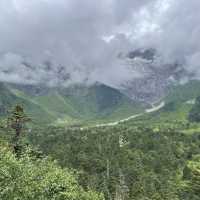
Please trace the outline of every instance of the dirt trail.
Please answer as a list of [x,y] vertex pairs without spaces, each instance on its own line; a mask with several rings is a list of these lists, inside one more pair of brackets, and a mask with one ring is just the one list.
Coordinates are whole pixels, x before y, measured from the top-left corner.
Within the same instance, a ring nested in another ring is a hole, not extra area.
[[156,106],[152,105],[152,108],[148,109],[146,109],[144,113],[142,113],[130,116],[130,117],[117,121],[109,123],[101,124],[96,125],[95,127],[101,127],[114,126],[118,125],[120,123],[126,122],[132,119],[134,119],[143,115],[146,113],[151,113],[155,112],[159,110],[165,106],[165,102],[164,101],[162,102],[158,105]]

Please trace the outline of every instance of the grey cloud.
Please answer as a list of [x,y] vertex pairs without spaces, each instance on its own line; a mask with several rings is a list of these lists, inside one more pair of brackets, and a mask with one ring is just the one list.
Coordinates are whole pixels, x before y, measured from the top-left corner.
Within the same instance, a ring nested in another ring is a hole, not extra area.
[[198,42],[200,33],[200,28],[199,24],[200,18],[200,11],[199,13],[200,5],[200,1],[196,0],[184,1],[186,0],[180,0],[174,1],[170,0],[166,0],[166,5],[168,2],[168,8],[163,12],[157,15],[156,7],[152,7],[148,10],[150,18],[146,20],[150,24],[154,24],[158,28],[153,31],[147,31],[139,40],[139,44],[152,46],[159,50],[162,55],[163,59],[167,62],[172,62],[177,61],[183,64],[186,70],[200,72],[200,67],[198,63],[196,58],[200,52],[200,43]]
[[[175,60],[179,60],[185,64],[185,68],[191,71],[199,71],[198,59],[200,50],[200,46],[198,42],[198,37],[200,34],[200,28],[199,24],[200,15],[198,11],[200,4],[198,0],[189,0],[191,1],[178,0],[174,3],[173,1],[147,0],[103,0],[99,1],[91,0],[28,0],[0,0],[0,81],[18,82],[36,84],[41,82],[49,85],[60,84],[65,85],[76,82],[86,82],[91,83],[96,81],[100,81],[117,87],[124,82],[135,78],[142,75],[134,71],[128,66],[117,57],[120,52],[127,52],[135,48],[142,47],[153,47],[159,50],[166,62],[171,62]],[[112,39],[108,43],[101,38],[112,36]]]

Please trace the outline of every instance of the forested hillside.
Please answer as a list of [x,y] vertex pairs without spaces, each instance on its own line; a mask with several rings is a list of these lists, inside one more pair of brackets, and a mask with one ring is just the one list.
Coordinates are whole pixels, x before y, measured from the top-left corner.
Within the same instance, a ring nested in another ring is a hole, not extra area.
[[199,180],[198,169],[200,153],[199,144],[200,146],[200,133],[191,134],[185,133],[186,128],[179,126],[179,128],[174,125],[174,128],[166,127],[162,129],[150,128],[142,126],[134,127],[123,125],[113,128],[104,128],[77,130],[57,128],[50,127],[46,129],[34,132],[30,135],[30,139],[34,145],[38,144],[45,154],[50,155],[57,159],[61,165],[80,171],[79,180],[80,184],[85,188],[89,187],[99,192],[103,192],[106,199],[157,199],[161,200],[165,199],[169,200],[174,199],[199,199],[199,192],[200,186],[198,180]]
[[125,95],[118,90],[102,84],[96,84],[92,86],[73,85],[66,88],[64,87],[59,88],[53,87],[52,88],[45,86],[27,85],[0,83],[0,117],[4,116],[15,104],[23,105],[27,112],[36,123],[47,124],[67,125],[78,125],[89,122],[94,123],[94,121],[101,121],[118,120],[143,111],[145,107],[139,102],[135,102]]
[[200,0],[0,0],[0,200],[200,200],[200,38]]
[[[175,199],[180,200],[196,200],[200,199],[200,177],[199,173],[200,159],[200,124],[188,121],[190,114],[185,112],[184,119],[167,118],[168,114],[161,118],[155,116],[162,116],[166,111],[166,107],[154,113],[147,114],[112,127],[102,127],[90,128],[88,127],[76,128],[52,126],[31,125],[32,121],[21,120],[23,127],[20,137],[14,140],[15,136],[16,126],[11,126],[4,121],[1,122],[0,134],[1,141],[1,159],[0,163],[1,175],[1,199],[14,199],[15,197],[20,199],[85,199],[103,199],[103,195],[106,200],[139,200],[143,199],[162,200],[164,199],[169,200]],[[16,111],[11,115],[15,118],[22,115],[24,111],[22,110],[16,115]],[[196,107],[198,103],[192,106],[191,113]],[[57,164],[51,160],[57,160]]]

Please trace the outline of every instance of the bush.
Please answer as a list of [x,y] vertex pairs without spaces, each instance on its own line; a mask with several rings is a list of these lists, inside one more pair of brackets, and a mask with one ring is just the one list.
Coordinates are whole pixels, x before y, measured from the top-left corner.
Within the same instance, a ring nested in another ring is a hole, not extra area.
[[62,169],[54,162],[47,158],[41,159],[32,158],[26,153],[22,156],[20,158],[16,158],[11,152],[8,147],[4,145],[0,145],[0,199],[3,200],[103,200],[103,197],[100,195],[91,191],[84,191],[77,183],[75,176],[70,171],[66,169]]

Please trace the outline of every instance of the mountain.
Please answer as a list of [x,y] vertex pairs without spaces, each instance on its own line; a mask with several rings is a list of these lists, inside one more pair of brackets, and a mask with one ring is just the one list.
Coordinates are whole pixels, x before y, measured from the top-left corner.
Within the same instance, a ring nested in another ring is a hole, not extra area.
[[173,101],[179,103],[181,103],[189,101],[193,99],[194,99],[200,95],[200,81],[196,80],[192,80],[184,84],[172,85],[169,90],[168,94],[165,98],[165,101],[169,102]]
[[196,98],[196,101],[194,105],[189,113],[189,120],[192,122],[200,122],[200,96]]
[[164,99],[165,103],[165,107],[161,110],[162,113],[162,111],[174,114],[174,117],[177,117],[176,113],[177,115],[177,113],[181,114],[179,116],[181,119],[181,115],[182,113],[182,117],[188,117],[189,112],[194,105],[197,97],[200,96],[200,81],[191,81],[187,83],[182,85],[175,85],[170,87],[168,94]]
[[38,116],[40,116],[40,122],[42,123],[46,123],[50,121],[55,120],[55,118],[48,113],[44,108],[37,104],[30,98],[28,99],[23,97],[25,96],[19,91],[11,89],[11,88],[8,84],[2,83],[0,83],[0,115],[1,117],[5,117],[10,110],[11,110],[14,105],[19,104],[23,105],[28,114],[32,116],[34,121],[37,117]]
[[131,81],[124,82],[121,86],[121,91],[127,95],[134,100],[149,103],[153,103],[164,97],[173,83],[179,83],[187,77],[187,78],[192,76],[192,74],[189,74],[180,63],[173,62],[171,63],[165,63],[162,58],[156,50],[151,48],[149,49],[137,49],[119,57],[121,59],[125,66],[132,70],[132,74],[139,74],[139,76]]
[[195,105],[196,100],[200,95],[200,81],[188,81],[190,82],[180,85],[172,85],[168,90],[168,91],[167,95],[161,100],[165,102],[165,106],[158,111],[154,113],[149,114],[149,119],[153,120],[154,121],[170,121],[174,120],[178,121],[184,120],[182,121],[187,121],[190,115],[191,110],[195,111],[195,114],[197,109],[196,108],[198,104]]
[[96,84],[92,86],[74,85],[67,88],[49,88],[44,86],[24,85],[9,84],[1,83],[0,98],[0,113],[2,116],[6,114],[6,110],[10,109],[14,105],[18,103],[23,105],[27,111],[30,116],[36,121],[44,123],[58,123],[69,124],[79,123],[85,121],[105,120],[114,119],[119,119],[130,116],[132,114],[141,112],[144,108],[141,104],[135,102],[126,96],[116,89],[107,86],[102,84]]

